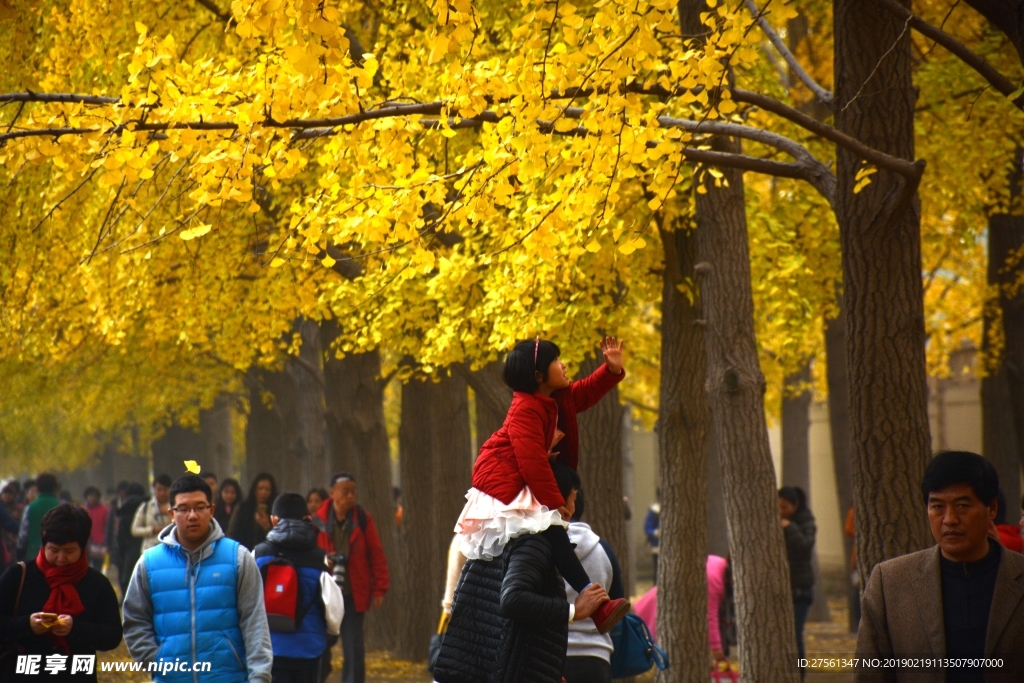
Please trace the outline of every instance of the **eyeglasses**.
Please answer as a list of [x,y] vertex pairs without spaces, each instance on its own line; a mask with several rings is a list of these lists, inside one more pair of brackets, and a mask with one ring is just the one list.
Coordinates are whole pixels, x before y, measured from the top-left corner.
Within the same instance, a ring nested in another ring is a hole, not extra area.
[[534,362],[534,366],[536,370],[538,359],[540,338],[538,334],[535,341]]
[[194,511],[198,516],[210,510],[212,506],[208,505],[200,505],[193,507],[179,506],[172,509],[174,513],[184,516],[188,516]]

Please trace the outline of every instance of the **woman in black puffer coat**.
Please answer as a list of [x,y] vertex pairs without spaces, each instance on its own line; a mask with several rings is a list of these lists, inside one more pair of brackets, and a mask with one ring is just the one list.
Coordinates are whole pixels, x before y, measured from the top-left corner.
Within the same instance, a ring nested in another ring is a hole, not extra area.
[[791,584],[794,606],[795,628],[799,657],[803,660],[805,653],[803,635],[804,627],[813,598],[814,577],[812,567],[813,550],[816,534],[816,521],[807,505],[806,494],[798,487],[784,487],[779,490],[779,503],[790,571]]

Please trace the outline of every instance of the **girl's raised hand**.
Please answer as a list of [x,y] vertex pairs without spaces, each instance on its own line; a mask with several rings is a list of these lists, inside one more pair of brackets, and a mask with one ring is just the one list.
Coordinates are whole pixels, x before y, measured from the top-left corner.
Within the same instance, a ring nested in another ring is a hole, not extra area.
[[624,347],[624,342],[614,337],[605,337],[601,344],[601,349],[606,363],[610,371],[614,374],[621,374],[623,370],[623,365],[622,354]]

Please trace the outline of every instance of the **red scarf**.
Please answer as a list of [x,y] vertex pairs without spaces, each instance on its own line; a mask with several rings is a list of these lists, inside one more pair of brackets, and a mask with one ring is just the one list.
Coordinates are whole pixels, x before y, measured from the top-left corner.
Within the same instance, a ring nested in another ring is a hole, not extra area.
[[[84,551],[80,556],[79,560],[74,563],[63,566],[53,566],[45,558],[44,549],[41,548],[36,559],[36,565],[43,574],[51,592],[41,611],[61,615],[77,616],[85,610],[76,586],[88,573],[89,566]],[[49,633],[50,638],[62,649],[70,654],[66,638],[55,636]]]

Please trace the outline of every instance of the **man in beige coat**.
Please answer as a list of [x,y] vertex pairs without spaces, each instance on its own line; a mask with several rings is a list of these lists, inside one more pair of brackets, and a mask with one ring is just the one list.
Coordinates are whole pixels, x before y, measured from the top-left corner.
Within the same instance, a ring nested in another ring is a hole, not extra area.
[[856,676],[857,683],[1024,683],[1024,556],[1003,548],[992,536],[997,508],[998,477],[992,465],[979,455],[963,452],[948,452],[937,455],[929,464],[921,485],[936,546],[876,565],[864,590],[857,651],[860,662]]

